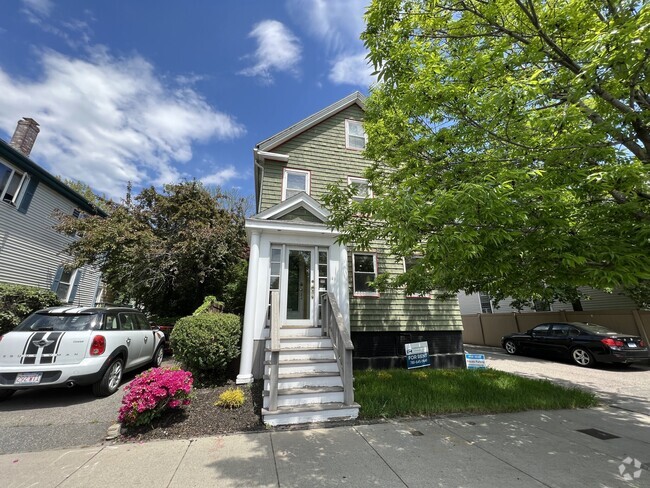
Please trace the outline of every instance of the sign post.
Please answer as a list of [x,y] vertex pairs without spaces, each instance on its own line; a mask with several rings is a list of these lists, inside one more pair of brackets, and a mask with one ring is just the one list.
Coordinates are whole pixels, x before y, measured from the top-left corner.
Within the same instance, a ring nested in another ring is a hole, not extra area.
[[430,360],[429,355],[428,344],[425,340],[424,342],[405,344],[405,348],[407,364],[407,369],[426,367],[430,366]]

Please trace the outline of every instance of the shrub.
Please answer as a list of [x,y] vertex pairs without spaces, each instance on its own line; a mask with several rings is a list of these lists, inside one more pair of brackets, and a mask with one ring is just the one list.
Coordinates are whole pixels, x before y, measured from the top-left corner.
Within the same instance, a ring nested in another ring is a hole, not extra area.
[[244,392],[239,388],[229,388],[220,395],[218,401],[214,404],[221,407],[231,409],[240,408],[244,404],[245,400]]
[[217,313],[223,312],[224,307],[224,303],[217,300],[215,296],[210,295],[205,297],[203,303],[194,311],[192,315],[195,316],[200,315],[206,313]]
[[52,306],[60,305],[60,301],[55,293],[51,291],[35,287],[2,283],[0,283],[0,335],[10,331],[20,323],[25,317],[37,310]]
[[119,411],[118,420],[127,426],[149,425],[156,418],[162,415],[166,410],[177,409],[190,404],[190,394],[193,382],[193,378],[190,372],[178,369],[164,368],[152,368],[136,376],[132,382],[125,387],[126,392],[122,400],[122,405]]
[[223,314],[204,314],[181,318],[176,324],[171,334],[171,346],[177,359],[199,379],[203,382],[211,382],[223,379],[229,364],[239,353],[239,342],[241,333],[240,320],[237,315]]

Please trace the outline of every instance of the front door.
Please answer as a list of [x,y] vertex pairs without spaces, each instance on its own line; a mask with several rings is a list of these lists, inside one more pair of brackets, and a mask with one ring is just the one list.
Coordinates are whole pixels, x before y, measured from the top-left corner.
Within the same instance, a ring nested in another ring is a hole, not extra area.
[[314,325],[314,268],[313,249],[305,248],[287,248],[287,252],[285,260],[285,272],[284,309],[286,323],[289,325]]

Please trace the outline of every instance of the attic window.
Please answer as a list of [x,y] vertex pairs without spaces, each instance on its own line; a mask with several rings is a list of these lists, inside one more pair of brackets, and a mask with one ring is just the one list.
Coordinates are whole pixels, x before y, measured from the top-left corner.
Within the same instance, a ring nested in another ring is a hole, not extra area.
[[283,194],[282,199],[285,200],[298,193],[303,192],[309,194],[310,192],[310,172],[301,170],[289,169],[285,168],[283,178]]
[[366,134],[361,121],[349,120],[345,120],[346,128],[346,148],[350,149],[359,150],[364,150],[366,145]]
[[1,200],[14,205],[18,205],[23,190],[26,186],[26,182],[28,178],[26,174],[15,169],[4,163],[0,163],[0,198]]

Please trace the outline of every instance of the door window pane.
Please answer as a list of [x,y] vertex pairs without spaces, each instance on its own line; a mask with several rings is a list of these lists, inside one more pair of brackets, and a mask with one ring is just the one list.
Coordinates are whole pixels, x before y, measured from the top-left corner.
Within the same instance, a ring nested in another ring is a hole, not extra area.
[[295,250],[290,250],[288,258],[287,307],[287,319],[304,320],[310,319],[311,315],[311,281],[312,253],[309,251]]

